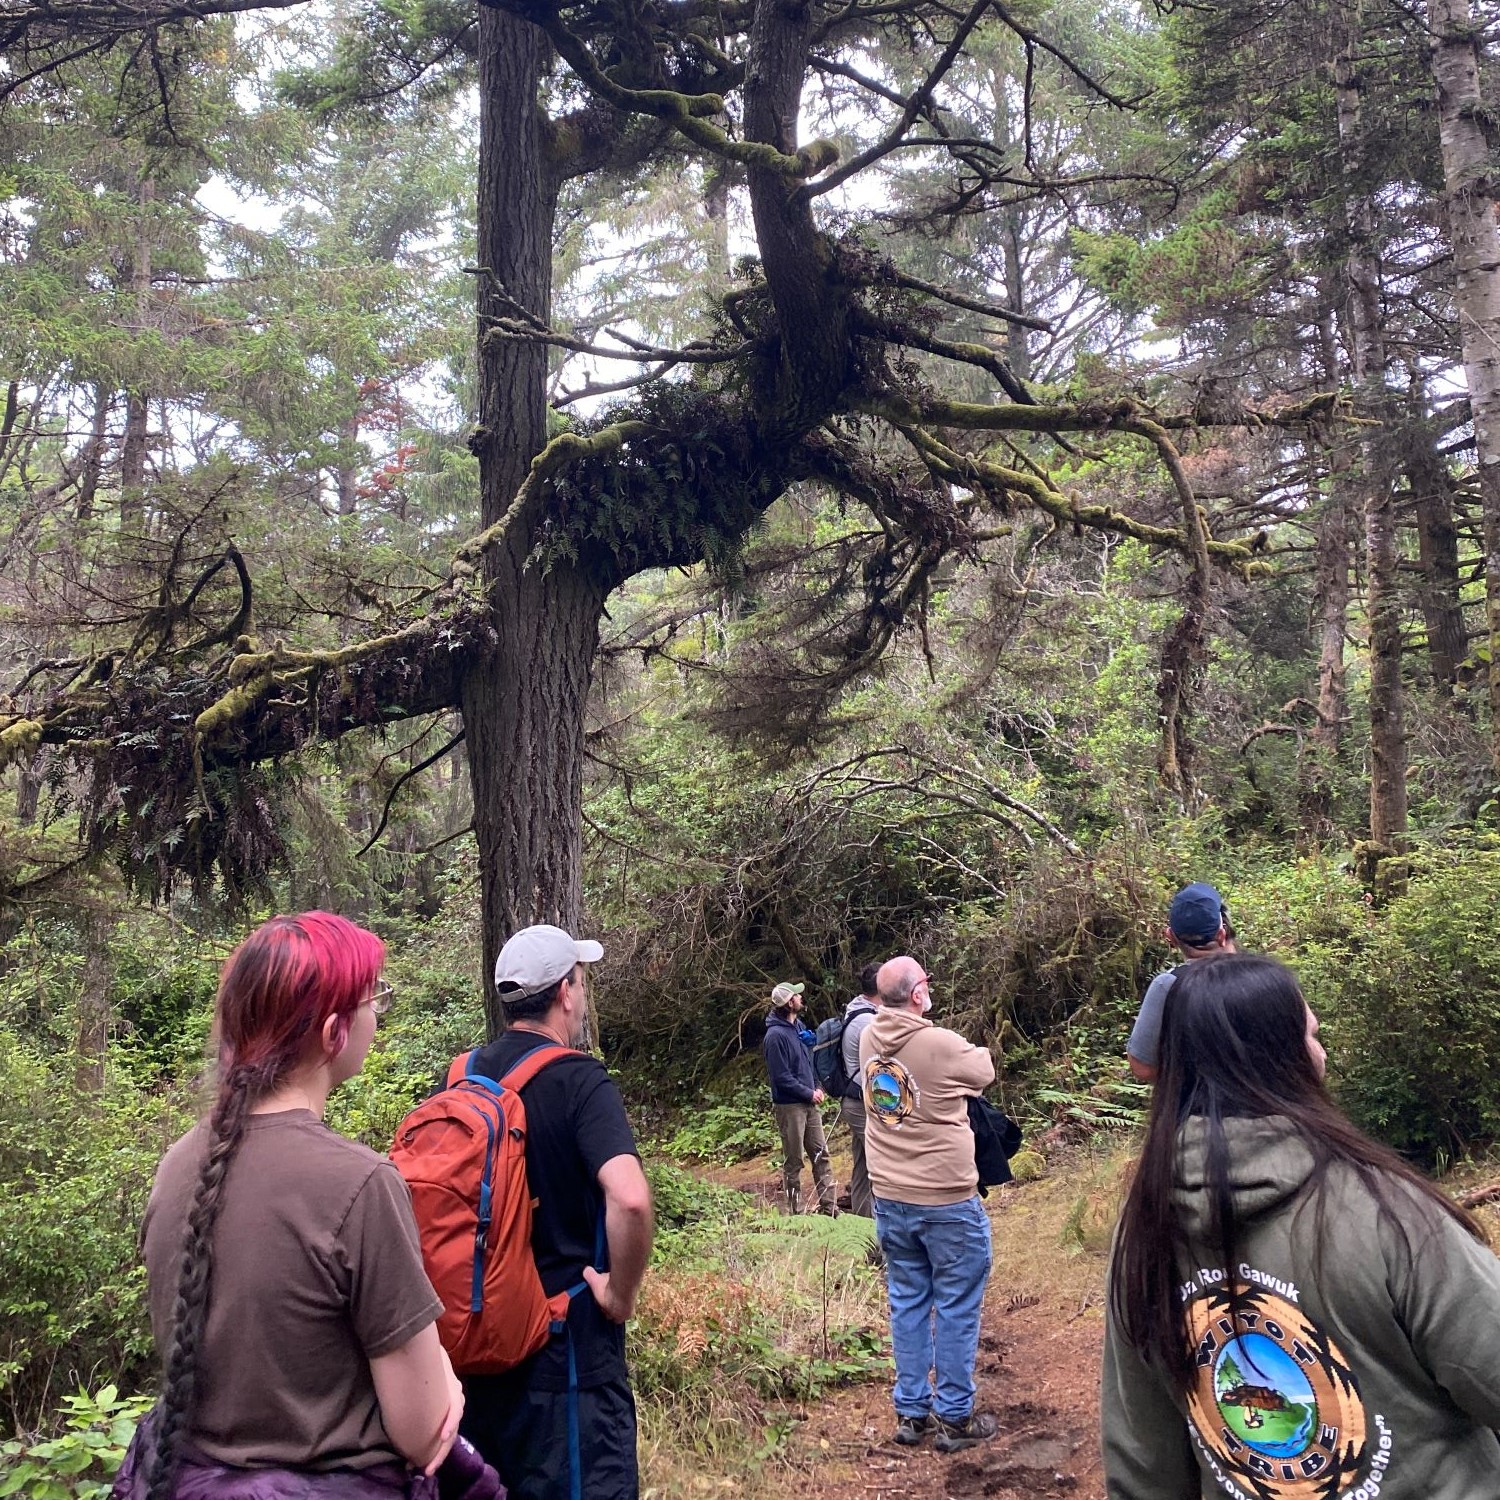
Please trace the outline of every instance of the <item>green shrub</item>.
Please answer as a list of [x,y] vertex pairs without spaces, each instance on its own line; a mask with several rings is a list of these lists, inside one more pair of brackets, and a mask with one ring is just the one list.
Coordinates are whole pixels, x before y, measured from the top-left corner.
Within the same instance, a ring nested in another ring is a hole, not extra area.
[[74,1087],[68,1058],[45,1057],[11,1033],[0,1032],[0,1258],[0,1392],[15,1430],[35,1426],[61,1386],[82,1386],[103,1377],[118,1378],[128,1388],[147,1373],[151,1348],[145,1308],[144,1273],[137,1254],[137,1234],[160,1155],[191,1120],[185,1102],[142,1095],[127,1078],[111,1072],[102,1091],[91,1093]]
[[656,1228],[652,1265],[657,1268],[694,1261],[739,1226],[753,1211],[750,1198],[744,1193],[702,1180],[670,1163],[654,1160],[646,1162],[645,1170],[652,1194]]
[[1351,932],[1306,945],[1300,954],[1284,954],[1297,968],[1310,1001],[1320,1015],[1330,1056],[1330,1071],[1340,1102],[1364,1128],[1411,1156],[1430,1164],[1500,1142],[1500,850],[1429,854],[1417,866],[1407,892]]
[[484,1014],[464,932],[455,921],[430,923],[408,932],[398,925],[382,928],[388,944],[385,974],[395,991],[392,1009],[379,1022],[375,1042],[361,1072],[331,1096],[326,1118],[331,1127],[382,1152],[389,1148],[399,1121],[440,1080],[453,1057],[485,1041]]
[[769,1106],[763,1101],[758,1109],[751,1109],[737,1101],[707,1106],[691,1114],[666,1144],[667,1153],[679,1159],[737,1162],[776,1151],[779,1147],[779,1138]]
[[17,1438],[0,1445],[0,1498],[20,1494],[28,1500],[104,1500],[124,1458],[138,1422],[152,1404],[151,1396],[120,1398],[117,1387],[111,1383],[92,1395],[83,1390],[63,1398],[63,1418],[56,1436],[27,1443]]

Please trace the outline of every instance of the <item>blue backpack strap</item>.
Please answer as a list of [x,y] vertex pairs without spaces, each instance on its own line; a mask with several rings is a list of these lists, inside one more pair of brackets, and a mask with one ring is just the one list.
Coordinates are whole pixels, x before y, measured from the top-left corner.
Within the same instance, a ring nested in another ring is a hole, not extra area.
[[463,1082],[470,1082],[481,1086],[492,1094],[499,1093],[499,1086],[496,1081],[479,1070],[477,1062],[477,1049],[458,1055],[451,1063],[444,1082],[444,1087],[451,1088]]
[[570,1500],[582,1500],[581,1451],[578,1380],[575,1349],[570,1332],[567,1337],[568,1341],[568,1435],[570,1482]]
[[499,1080],[500,1085],[518,1092],[528,1084],[538,1073],[551,1064],[567,1056],[586,1056],[575,1049],[551,1040],[540,1046],[529,1049]]
[[[571,1330],[566,1329],[568,1360],[568,1433],[570,1480],[570,1500],[582,1500],[581,1463],[581,1443],[578,1382],[575,1350]],[[602,1203],[596,1221],[594,1260],[594,1269],[603,1272],[607,1249],[605,1216]],[[587,1287],[586,1281],[581,1281],[568,1291],[570,1301]]]
[[[566,1315],[552,1324],[553,1335],[561,1333],[566,1340],[568,1369],[567,1410],[569,1478],[569,1500],[583,1500],[578,1373],[574,1342]],[[522,1088],[545,1067],[566,1055],[587,1055],[556,1042],[550,1042],[527,1052],[499,1081],[500,1087]],[[594,1268],[603,1271],[607,1243],[604,1212],[602,1204],[596,1220]],[[570,1310],[574,1298],[587,1289],[587,1282],[581,1280],[567,1289]]]

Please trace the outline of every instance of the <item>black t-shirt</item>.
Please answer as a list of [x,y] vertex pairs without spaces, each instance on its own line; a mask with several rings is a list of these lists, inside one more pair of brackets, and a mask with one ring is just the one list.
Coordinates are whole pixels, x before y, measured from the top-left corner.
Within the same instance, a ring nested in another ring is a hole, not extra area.
[[[585,1053],[573,1052],[547,1065],[520,1091],[527,1115],[526,1157],[529,1188],[534,1199],[532,1245],[544,1290],[549,1296],[580,1283],[584,1266],[595,1265],[596,1240],[603,1222],[604,1198],[598,1183],[598,1170],[613,1157],[639,1154],[621,1097],[601,1062]],[[626,1378],[623,1327],[604,1318],[587,1289],[572,1298],[568,1319],[581,1387]],[[517,1384],[536,1390],[566,1391],[568,1380],[566,1340],[555,1338],[517,1371],[498,1377],[471,1377],[465,1381],[471,1400],[489,1390],[500,1400]],[[476,1053],[474,1070],[497,1081],[537,1046],[556,1044],[536,1032],[512,1029]]]

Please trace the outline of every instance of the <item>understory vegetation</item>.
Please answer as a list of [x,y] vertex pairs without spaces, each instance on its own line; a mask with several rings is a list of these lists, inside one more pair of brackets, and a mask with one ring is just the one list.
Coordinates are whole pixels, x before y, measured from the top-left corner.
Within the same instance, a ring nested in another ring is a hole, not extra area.
[[863,963],[909,951],[931,973],[936,1019],[995,1051],[999,1099],[1029,1136],[1013,1204],[1043,1203],[1026,1275],[1056,1262],[1085,1309],[1145,1108],[1122,1052],[1144,986],[1172,958],[1162,924],[1174,888],[1207,879],[1225,895],[1240,944],[1291,964],[1322,1022],[1334,1092],[1357,1122],[1448,1182],[1492,1172],[1500,1147],[1500,448],[1500,234],[1491,207],[1500,0],[1158,0],[728,4],[583,0],[6,0],[0,68],[0,1496],[97,1500],[157,1379],[136,1237],[158,1159],[200,1110],[217,972],[236,942],[268,913],[327,907],[369,924],[387,942],[394,999],[363,1072],[332,1097],[329,1124],[380,1149],[454,1056],[499,1028],[492,961],[508,933],[541,917],[600,940],[590,1037],[626,1096],[657,1199],[658,1246],[631,1338],[648,1484],[658,1500],[785,1479],[808,1405],[888,1373],[881,1286],[863,1222],[780,1219],[767,1204],[774,1139],[759,1049],[771,986],[800,979],[814,1023],[844,1007]]

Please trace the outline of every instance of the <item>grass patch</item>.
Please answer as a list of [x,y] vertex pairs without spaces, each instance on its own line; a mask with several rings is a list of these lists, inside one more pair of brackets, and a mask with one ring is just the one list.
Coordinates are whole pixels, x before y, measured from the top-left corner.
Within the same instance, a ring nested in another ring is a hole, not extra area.
[[731,1489],[746,1497],[783,1489],[790,1466],[789,1440],[806,1407],[841,1386],[888,1377],[890,1368],[884,1284],[870,1257],[874,1225],[853,1216],[784,1218],[745,1194],[700,1180],[674,1166],[653,1163],[650,1171],[663,1227],[630,1331],[630,1358],[638,1405],[643,1494],[665,1500]]

